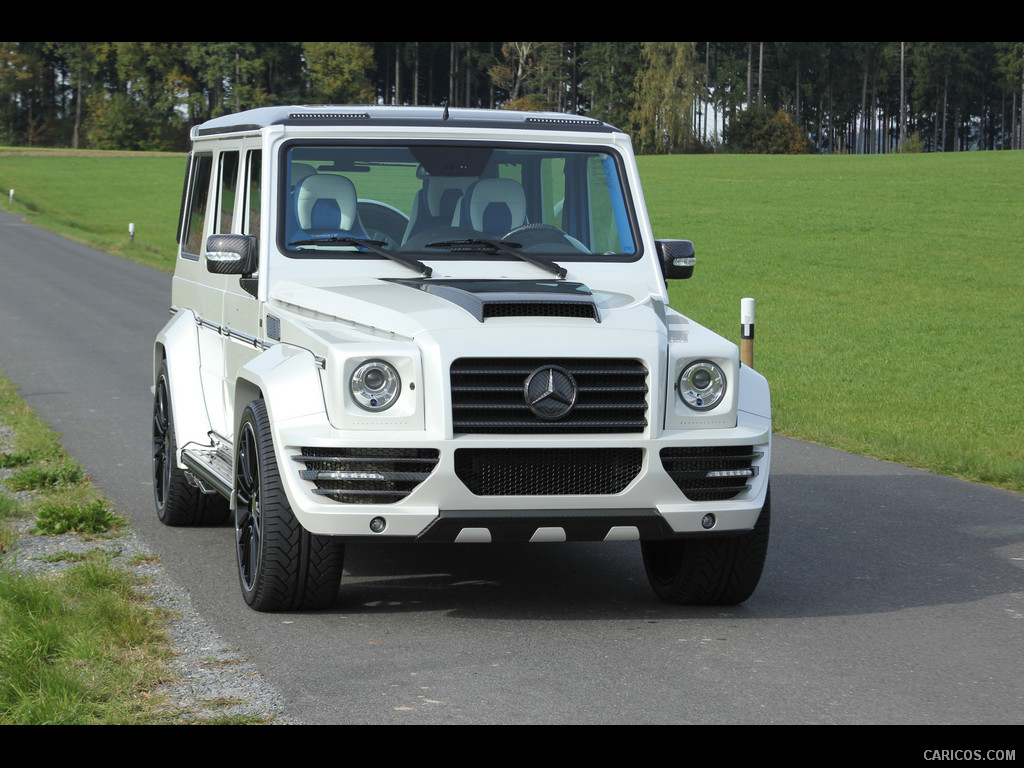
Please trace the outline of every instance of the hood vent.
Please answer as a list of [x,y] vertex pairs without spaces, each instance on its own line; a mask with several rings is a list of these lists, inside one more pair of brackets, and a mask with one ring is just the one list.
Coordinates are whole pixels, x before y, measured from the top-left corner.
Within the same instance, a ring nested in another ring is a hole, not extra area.
[[557,281],[473,280],[396,279],[389,281],[427,292],[452,302],[471,314],[481,323],[490,318],[509,317],[547,317],[580,318],[601,322],[594,295],[581,283]]

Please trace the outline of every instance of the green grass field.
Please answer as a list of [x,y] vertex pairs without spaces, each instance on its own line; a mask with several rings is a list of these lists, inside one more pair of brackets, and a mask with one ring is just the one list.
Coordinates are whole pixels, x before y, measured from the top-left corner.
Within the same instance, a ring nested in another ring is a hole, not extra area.
[[[755,364],[771,381],[777,433],[1024,492],[1024,360],[1017,337],[1024,331],[1021,261],[1024,250],[1024,152],[993,152],[873,156],[673,156],[639,158],[645,193],[656,236],[693,239],[699,260],[693,279],[672,285],[673,307],[738,342],[740,298],[757,300]],[[173,263],[174,239],[185,163],[183,156],[81,156],[0,154],[1,210],[10,210],[6,190],[15,188],[15,212],[29,211],[32,221],[114,253],[169,270]],[[135,243],[128,243],[128,222],[136,223]]]
[[[124,257],[168,271],[173,269],[175,238],[186,160],[183,154],[134,154],[90,152],[71,155],[54,152],[5,154],[0,147],[0,210],[10,211],[9,190],[14,189],[14,212],[27,213],[29,220],[72,239]],[[135,240],[129,240],[129,223],[135,223]]]
[[673,306],[735,340],[739,335],[739,301],[747,295],[756,299],[755,365],[772,383],[775,426],[779,433],[1024,492],[1024,358],[1019,351],[1024,322],[1022,263],[1024,240],[1024,152],[888,156],[685,156],[640,158],[640,166],[655,234],[694,239],[698,257],[694,278],[672,286]]

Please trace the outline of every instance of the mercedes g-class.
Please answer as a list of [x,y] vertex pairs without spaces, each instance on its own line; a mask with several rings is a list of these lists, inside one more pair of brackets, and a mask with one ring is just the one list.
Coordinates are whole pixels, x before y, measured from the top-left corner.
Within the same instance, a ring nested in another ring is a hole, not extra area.
[[666,281],[690,277],[695,251],[687,240],[654,240],[628,135],[598,120],[560,114],[416,107],[264,107],[196,125],[184,188],[169,320],[156,339],[154,356],[153,477],[157,514],[168,526],[222,523],[233,518],[240,591],[252,609],[271,611],[326,607],[337,598],[346,543],[363,541],[490,542],[638,541],[653,591],[663,599],[680,604],[732,604],[748,599],[760,579],[769,533],[770,396],[765,378],[739,360],[737,346],[670,308]]

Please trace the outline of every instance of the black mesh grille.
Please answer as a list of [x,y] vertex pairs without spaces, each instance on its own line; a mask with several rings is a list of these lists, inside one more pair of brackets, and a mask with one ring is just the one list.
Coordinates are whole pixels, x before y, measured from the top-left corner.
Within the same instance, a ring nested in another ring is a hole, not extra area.
[[[647,370],[642,362],[635,360],[581,358],[553,360],[526,358],[462,358],[452,363],[451,376],[454,433],[527,434],[605,433],[640,433],[647,428]],[[556,365],[572,374],[578,389],[576,402],[566,417],[554,421],[541,419],[532,412],[524,396],[524,385],[530,374],[547,365]]]
[[[693,501],[730,500],[749,487],[749,478],[757,472],[752,462],[761,456],[752,446],[724,446],[720,447],[673,448],[662,449],[660,455],[663,467],[686,497]],[[731,473],[748,471],[747,475],[737,475]],[[717,472],[727,473],[722,476],[711,474]]]
[[485,319],[503,317],[540,316],[548,316],[572,318],[581,318],[597,320],[597,307],[591,302],[559,302],[555,301],[533,302],[513,301],[515,302],[486,302],[483,306],[483,315]]
[[455,452],[455,467],[457,476],[474,495],[517,496],[560,495],[603,495],[619,493],[640,473],[643,458],[642,449],[460,449]]
[[439,450],[430,449],[366,448],[302,448],[302,456],[295,456],[293,460],[305,464],[305,469],[300,471],[300,477],[314,483],[314,493],[347,504],[394,503],[402,500],[430,475],[439,461]]

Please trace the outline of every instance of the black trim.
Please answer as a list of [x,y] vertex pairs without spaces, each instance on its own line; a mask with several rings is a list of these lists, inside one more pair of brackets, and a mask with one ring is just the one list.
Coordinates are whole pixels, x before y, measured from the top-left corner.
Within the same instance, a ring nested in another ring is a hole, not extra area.
[[196,129],[196,136],[211,136],[230,133],[249,132],[255,132],[260,130],[263,126],[253,123],[243,124],[231,125],[215,128],[205,128],[200,127]]
[[464,528],[482,528],[488,530],[492,542],[529,542],[539,528],[563,528],[567,541],[604,541],[613,527],[636,527],[642,540],[673,538],[675,534],[665,520],[655,509],[561,510],[530,509],[526,510],[499,510],[488,513],[477,511],[441,511],[438,516],[415,540],[422,542],[454,542]]
[[191,164],[193,154],[193,150],[189,150],[186,159],[186,171],[183,182],[179,212],[179,216],[176,237],[176,241],[180,247],[183,233],[182,229],[185,219],[185,208],[187,199],[188,199]]
[[520,280],[422,279],[389,279],[385,281],[420,290],[447,300],[468,312],[480,323],[491,317],[524,317],[551,316],[583,318],[600,322],[599,311],[592,293],[585,285],[577,282],[530,281]]

